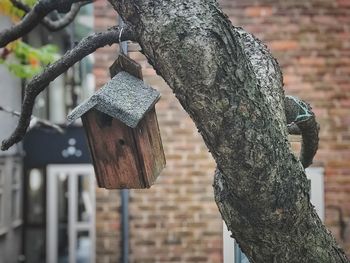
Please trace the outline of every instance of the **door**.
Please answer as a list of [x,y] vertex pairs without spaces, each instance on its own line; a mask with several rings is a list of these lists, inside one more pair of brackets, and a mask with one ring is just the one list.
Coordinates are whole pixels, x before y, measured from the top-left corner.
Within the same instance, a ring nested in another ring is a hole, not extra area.
[[93,167],[89,164],[66,164],[62,165],[47,165],[47,192],[46,192],[47,206],[46,257],[46,262],[55,263],[95,263],[95,179]]

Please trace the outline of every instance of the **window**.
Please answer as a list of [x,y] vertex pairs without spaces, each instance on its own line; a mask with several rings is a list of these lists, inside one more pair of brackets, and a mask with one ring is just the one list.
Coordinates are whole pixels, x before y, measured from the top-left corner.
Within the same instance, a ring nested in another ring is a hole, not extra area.
[[[311,188],[310,193],[311,203],[314,205],[317,212],[322,221],[324,220],[324,169],[320,167],[312,167],[306,169],[306,174],[308,179],[311,183]],[[223,222],[223,243],[224,263],[250,263],[246,257],[242,252],[239,247],[235,240],[230,237],[230,233],[226,226]]]
[[22,175],[21,166],[19,162],[15,161],[13,164],[12,171],[12,179],[11,192],[12,190],[11,197],[12,202],[11,209],[11,219],[13,223],[14,228],[22,223],[21,202],[21,195]]
[[306,174],[308,179],[311,183],[311,187],[310,194],[311,203],[315,206],[317,213],[322,221],[324,221],[325,214],[324,201],[324,168],[320,167],[311,167],[306,169]]

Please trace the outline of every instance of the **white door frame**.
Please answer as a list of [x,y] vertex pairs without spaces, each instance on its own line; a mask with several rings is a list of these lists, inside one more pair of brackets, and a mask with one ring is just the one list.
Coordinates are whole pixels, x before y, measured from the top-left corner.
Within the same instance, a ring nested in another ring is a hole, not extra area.
[[[46,262],[57,263],[58,255],[58,198],[57,194],[58,177],[61,175],[67,176],[68,184],[68,223],[69,263],[76,263],[76,255],[77,233],[81,231],[88,231],[91,241],[90,262],[95,263],[95,243],[96,239],[95,222],[95,179],[93,166],[89,164],[56,164],[47,166],[47,192],[46,196],[47,202],[47,207],[46,246]],[[91,202],[93,206],[86,209],[92,212],[90,222],[78,222],[77,215],[77,211],[78,197],[77,193],[78,179],[79,176],[89,176],[91,181],[89,190],[92,198]]]

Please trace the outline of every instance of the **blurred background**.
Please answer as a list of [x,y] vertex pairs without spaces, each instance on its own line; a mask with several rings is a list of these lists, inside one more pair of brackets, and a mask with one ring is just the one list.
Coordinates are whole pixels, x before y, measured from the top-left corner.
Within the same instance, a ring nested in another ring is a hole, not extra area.
[[[50,85],[37,99],[34,115],[63,126],[63,134],[51,128],[34,125],[22,143],[5,152],[0,152],[0,263],[25,262],[71,263],[78,262],[213,262],[235,263],[247,262],[234,241],[230,239],[214,201],[212,184],[215,165],[194,125],[163,80],[158,76],[139,51],[139,46],[128,43],[129,56],[139,62],[143,69],[144,81],[160,91],[162,96],[156,107],[167,165],[151,189],[124,192],[97,188],[83,129],[79,124],[68,128],[64,125],[67,113],[110,79],[108,68],[118,56],[118,46],[103,48],[74,66]],[[350,0],[308,0],[304,1],[280,0],[221,0],[220,4],[235,26],[240,26],[254,34],[266,44],[283,69],[286,94],[295,95],[311,104],[320,124],[320,146],[313,165],[306,171],[311,182],[311,198],[320,216],[350,257]],[[22,40],[34,47],[54,42],[60,54],[74,46],[83,36],[93,31],[103,31],[119,22],[116,13],[106,1],[98,1],[82,8],[75,22],[65,29],[53,34],[43,27],[39,27]],[[0,87],[0,106],[19,111],[25,80],[10,74],[8,68],[0,64],[0,78],[3,83]],[[17,121],[17,117],[0,110],[0,140],[9,135]],[[8,16],[0,16],[0,28],[11,25]],[[293,147],[297,150],[300,143],[294,142]]]

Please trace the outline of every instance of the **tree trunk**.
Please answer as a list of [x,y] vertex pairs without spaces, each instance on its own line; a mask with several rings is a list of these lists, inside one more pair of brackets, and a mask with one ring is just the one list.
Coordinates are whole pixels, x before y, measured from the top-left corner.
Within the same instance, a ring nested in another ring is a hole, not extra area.
[[239,28],[233,27],[214,0],[126,0],[122,1],[108,0],[126,22],[134,25],[142,50],[159,75],[165,79],[184,108],[194,121],[208,148],[218,165],[214,181],[215,198],[220,211],[229,229],[251,262],[349,262],[329,232],[323,225],[310,202],[309,192],[310,187],[301,164],[291,151],[287,136],[282,75],[278,64],[263,44],[253,36]]

